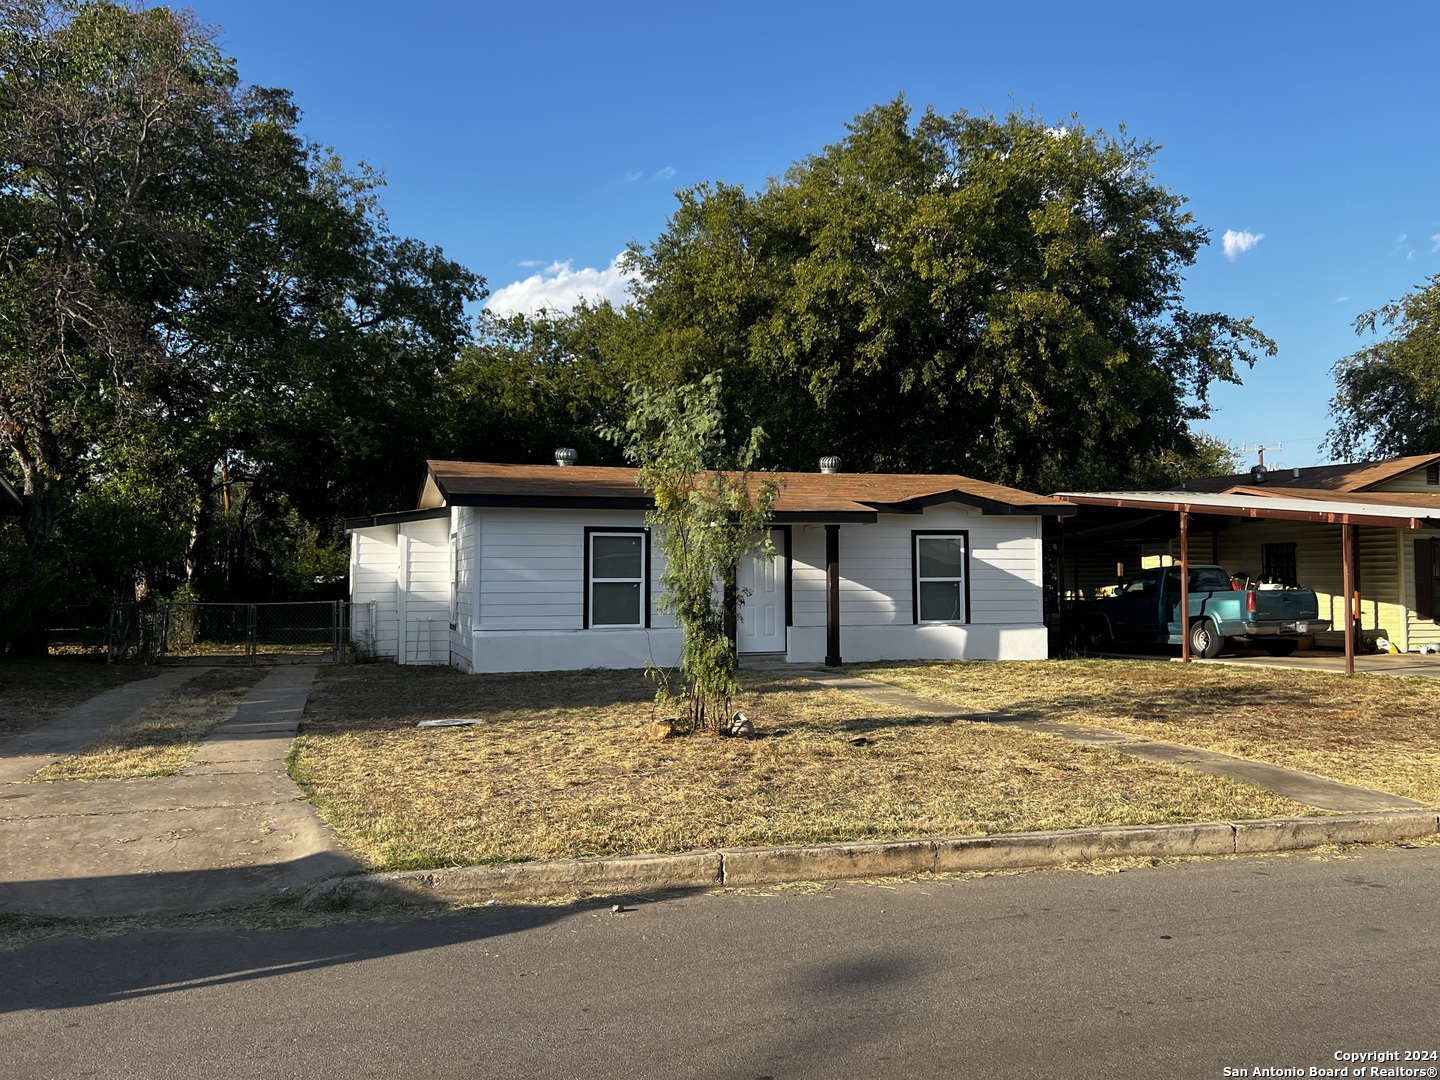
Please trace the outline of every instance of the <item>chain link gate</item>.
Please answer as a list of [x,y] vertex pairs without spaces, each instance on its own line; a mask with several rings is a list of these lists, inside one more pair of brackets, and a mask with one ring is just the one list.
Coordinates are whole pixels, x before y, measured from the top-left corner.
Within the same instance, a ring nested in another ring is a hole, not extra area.
[[346,627],[349,605],[341,601],[246,603],[161,602],[156,605],[150,652],[153,663],[192,657],[231,657],[253,663],[342,663],[346,657]]

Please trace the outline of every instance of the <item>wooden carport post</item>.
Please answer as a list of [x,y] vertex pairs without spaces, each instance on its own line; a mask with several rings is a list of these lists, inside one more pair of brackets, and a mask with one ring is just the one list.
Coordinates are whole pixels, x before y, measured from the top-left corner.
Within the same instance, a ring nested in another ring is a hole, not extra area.
[[1353,527],[1348,520],[1341,523],[1341,536],[1343,579],[1343,619],[1342,623],[1345,643],[1345,672],[1353,675],[1355,650],[1353,634],[1352,596],[1354,587],[1354,572],[1352,542],[1352,533]]
[[1180,629],[1182,652],[1182,661],[1187,664],[1191,662],[1189,639],[1188,606],[1188,512],[1182,510],[1179,515],[1180,533],[1180,598],[1177,616]]

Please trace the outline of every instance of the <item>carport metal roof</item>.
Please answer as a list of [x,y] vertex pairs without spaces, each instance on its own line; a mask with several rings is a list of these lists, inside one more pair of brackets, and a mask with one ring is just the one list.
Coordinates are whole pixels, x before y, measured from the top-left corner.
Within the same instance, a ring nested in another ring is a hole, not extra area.
[[1179,513],[1216,515],[1246,519],[1275,519],[1347,525],[1366,525],[1404,529],[1440,528],[1440,507],[1417,497],[1415,505],[1393,503],[1394,494],[1372,500],[1367,494],[1353,493],[1344,498],[1335,498],[1329,493],[1323,498],[1247,493],[1226,494],[1185,491],[1116,491],[1112,492],[1061,492],[1054,497],[1074,504],[1144,510],[1166,510]]
[[[1348,598],[1356,595],[1354,526],[1365,525],[1401,529],[1440,528],[1440,501],[1416,494],[1411,502],[1403,493],[1346,492],[1339,499],[1331,492],[1312,489],[1274,495],[1251,488],[1227,493],[1207,493],[1187,491],[1069,492],[1053,496],[1076,505],[1170,512],[1179,514],[1181,550],[1181,610],[1188,612],[1188,521],[1192,514],[1259,520],[1283,520],[1340,525],[1344,601],[1342,605],[1347,674],[1354,672],[1354,606]],[[1190,658],[1188,634],[1182,632],[1182,658],[1188,663]]]

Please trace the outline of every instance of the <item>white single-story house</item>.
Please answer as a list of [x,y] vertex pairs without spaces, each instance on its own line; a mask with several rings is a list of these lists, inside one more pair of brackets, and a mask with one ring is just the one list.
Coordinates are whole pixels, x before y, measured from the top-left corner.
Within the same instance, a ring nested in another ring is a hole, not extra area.
[[[671,617],[658,609],[661,552],[645,519],[650,500],[630,468],[431,461],[416,510],[348,520],[353,640],[357,646],[400,663],[449,664],[468,672],[506,672],[676,664],[682,639]],[[1038,659],[1048,655],[1042,580],[1042,519],[1075,513],[1067,502],[955,475],[848,474],[837,472],[772,474],[780,485],[772,520],[773,559],[750,558],[740,572],[739,589],[746,594],[736,633],[742,660],[760,655],[802,663],[897,659]]]

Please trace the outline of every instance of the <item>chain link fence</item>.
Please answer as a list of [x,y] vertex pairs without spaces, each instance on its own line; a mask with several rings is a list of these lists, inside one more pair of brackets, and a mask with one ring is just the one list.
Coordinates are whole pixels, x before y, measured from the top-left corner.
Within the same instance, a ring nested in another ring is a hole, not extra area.
[[[149,635],[139,628],[140,649],[148,640],[148,659],[157,663],[193,657],[232,657],[254,663],[340,663],[347,659],[347,624],[349,604],[339,601],[312,602],[232,603],[157,602]],[[112,655],[125,641],[118,630],[112,637]],[[124,622],[123,617],[112,617],[112,625]]]

